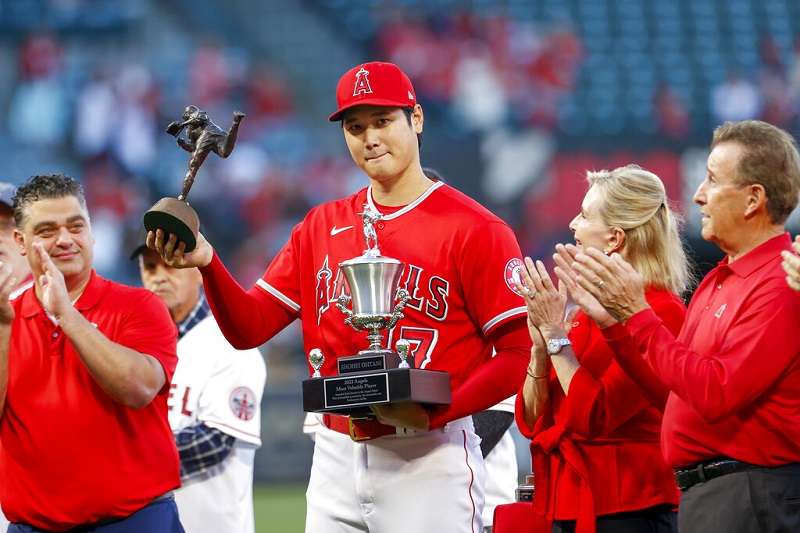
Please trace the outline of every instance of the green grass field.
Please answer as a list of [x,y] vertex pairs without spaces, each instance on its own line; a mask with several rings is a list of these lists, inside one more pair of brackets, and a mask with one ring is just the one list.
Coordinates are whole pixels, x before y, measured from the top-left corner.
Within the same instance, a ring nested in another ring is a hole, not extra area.
[[303,533],[305,517],[305,485],[255,485],[254,490],[254,508],[256,533]]

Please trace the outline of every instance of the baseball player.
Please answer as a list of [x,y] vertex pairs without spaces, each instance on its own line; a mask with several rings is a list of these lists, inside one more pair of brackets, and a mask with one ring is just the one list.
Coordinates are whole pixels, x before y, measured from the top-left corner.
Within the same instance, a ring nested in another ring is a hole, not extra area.
[[260,446],[260,404],[266,377],[266,367],[258,349],[238,351],[226,341],[210,312],[202,290],[202,278],[197,269],[177,269],[167,266],[156,253],[142,245],[133,252],[131,259],[138,257],[142,284],[165,302],[178,329],[178,363],[172,380],[168,402],[168,415],[180,456],[182,487],[175,492],[175,498],[186,533],[226,532],[231,533],[254,533],[252,483],[255,450]]
[[225,336],[236,348],[259,346],[298,317],[302,322],[305,351],[319,347],[325,355],[322,375],[334,375],[337,357],[353,354],[366,347],[366,339],[348,327],[333,302],[347,289],[338,263],[363,253],[365,246],[361,216],[365,204],[383,216],[375,226],[381,252],[406,264],[400,283],[411,295],[403,320],[387,335],[389,346],[404,338],[412,344],[414,367],[447,371],[451,377],[452,404],[434,408],[414,403],[373,407],[374,418],[361,421],[335,415],[322,416],[323,429],[318,430],[307,496],[306,532],[481,532],[485,478],[479,437],[475,434],[471,416],[512,395],[521,384],[530,346],[525,323],[525,308],[514,283],[522,266],[519,248],[511,229],[493,214],[452,187],[424,176],[420,162],[419,145],[425,119],[409,78],[394,64],[374,62],[355,66],[342,76],[337,87],[338,108],[329,120],[339,122],[353,161],[369,177],[369,185],[352,196],[316,207],[293,229],[290,239],[253,288],[246,292],[237,284],[201,234],[196,249],[186,255],[174,236],[150,231],[147,245],[159,252],[168,264],[180,267],[201,266],[207,298]]

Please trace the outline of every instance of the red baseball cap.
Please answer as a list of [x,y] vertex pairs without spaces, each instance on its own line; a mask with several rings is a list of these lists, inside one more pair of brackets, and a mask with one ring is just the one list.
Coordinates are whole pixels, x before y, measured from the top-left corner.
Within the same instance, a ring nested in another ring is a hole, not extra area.
[[336,90],[338,110],[329,117],[329,121],[338,121],[346,110],[359,105],[372,105],[379,106],[412,108],[417,104],[414,88],[408,76],[395,64],[386,62],[369,62],[352,68],[341,77]]

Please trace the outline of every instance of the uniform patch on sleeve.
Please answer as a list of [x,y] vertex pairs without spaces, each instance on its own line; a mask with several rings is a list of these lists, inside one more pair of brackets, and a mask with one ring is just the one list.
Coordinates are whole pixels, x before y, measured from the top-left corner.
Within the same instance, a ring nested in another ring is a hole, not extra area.
[[254,417],[256,410],[256,397],[254,392],[248,387],[238,387],[232,391],[229,400],[229,405],[234,416],[244,421],[249,421]]
[[505,273],[504,271],[506,285],[511,291],[520,296],[523,296],[521,292],[515,286],[513,282],[522,283],[521,271],[524,267],[524,264],[522,260],[518,258],[512,258],[507,263],[505,267]]

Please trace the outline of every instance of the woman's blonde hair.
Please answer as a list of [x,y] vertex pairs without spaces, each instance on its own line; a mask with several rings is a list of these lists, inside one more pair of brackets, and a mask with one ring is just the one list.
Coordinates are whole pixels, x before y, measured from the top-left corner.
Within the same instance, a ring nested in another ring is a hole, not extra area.
[[606,225],[622,229],[626,233],[622,251],[626,259],[644,278],[646,285],[667,289],[679,295],[683,293],[693,281],[692,272],[679,233],[679,228],[682,223],[681,217],[670,209],[663,182],[653,173],[633,164],[611,170],[587,171],[587,179],[591,187],[596,187],[600,197],[599,215]]

